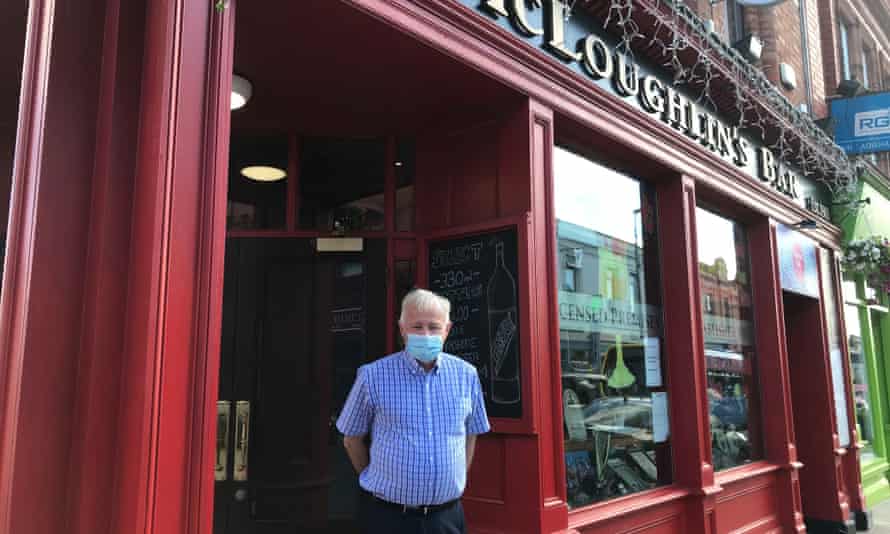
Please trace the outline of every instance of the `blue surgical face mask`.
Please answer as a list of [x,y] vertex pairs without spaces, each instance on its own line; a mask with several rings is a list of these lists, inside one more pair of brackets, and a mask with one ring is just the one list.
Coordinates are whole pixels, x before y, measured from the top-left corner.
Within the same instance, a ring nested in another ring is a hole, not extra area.
[[427,363],[434,361],[443,350],[443,340],[441,336],[435,335],[430,336],[415,334],[407,334],[406,349],[408,355],[420,361]]

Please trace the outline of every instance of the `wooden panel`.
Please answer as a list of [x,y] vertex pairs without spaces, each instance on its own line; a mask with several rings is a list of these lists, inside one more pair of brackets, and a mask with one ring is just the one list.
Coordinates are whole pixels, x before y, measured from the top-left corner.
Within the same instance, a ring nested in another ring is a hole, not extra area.
[[654,505],[632,509],[625,508],[619,503],[614,503],[608,518],[593,524],[583,525],[571,524],[574,529],[583,534],[685,534],[690,531],[686,529],[687,521],[683,514],[687,511],[686,499],[680,498]]
[[32,1],[24,65],[21,110],[10,205],[9,232],[0,328],[0,437],[0,532],[52,533],[64,530],[67,523],[64,511],[70,467],[70,446],[74,429],[73,408],[77,397],[78,357],[80,351],[85,269],[87,255],[96,142],[96,122],[104,6],[101,0],[89,1],[58,17],[53,2]]
[[470,471],[465,496],[465,500],[493,504],[504,504],[507,496],[506,485],[506,464],[505,443],[503,439],[485,434],[478,439],[473,464]]
[[749,479],[730,484],[724,485],[724,491],[718,495],[715,515],[717,522],[717,532],[768,532],[781,527],[780,517],[781,511],[777,493],[775,475],[770,474]]
[[497,143],[499,128],[497,123],[489,122],[447,136],[444,141],[446,147],[451,147],[446,158],[452,165],[450,172],[450,222],[455,225],[463,225],[481,222],[497,217],[497,202],[498,152],[492,149]]

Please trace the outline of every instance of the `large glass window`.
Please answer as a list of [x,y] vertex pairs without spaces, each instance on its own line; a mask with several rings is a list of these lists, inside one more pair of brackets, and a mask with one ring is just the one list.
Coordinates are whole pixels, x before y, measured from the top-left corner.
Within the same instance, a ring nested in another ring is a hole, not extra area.
[[670,482],[671,466],[668,442],[667,394],[664,388],[661,331],[662,322],[654,191],[641,181],[615,171],[568,150],[557,148],[554,157],[555,179],[555,210],[557,222],[560,339],[568,506],[576,507],[644,490]]
[[[744,464],[760,457],[761,453],[753,323],[752,301],[747,241],[743,227],[737,223],[705,209],[697,208],[696,225],[698,240],[699,275],[702,298],[702,311],[713,458],[715,469],[720,470]],[[723,302],[724,310],[716,310],[713,302]]]
[[869,385],[867,364],[863,341],[859,309],[859,304],[847,303],[844,307],[845,322],[848,339],[848,349],[850,358],[856,421],[860,443],[863,447],[859,458],[864,461],[874,458],[872,443],[874,436],[873,420],[871,414],[871,400],[869,394]]

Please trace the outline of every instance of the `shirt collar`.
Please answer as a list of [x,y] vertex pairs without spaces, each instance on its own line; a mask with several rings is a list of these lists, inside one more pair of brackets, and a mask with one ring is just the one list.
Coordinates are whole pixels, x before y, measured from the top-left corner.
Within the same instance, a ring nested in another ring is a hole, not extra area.
[[[427,372],[416,359],[408,355],[404,349],[401,354],[403,360],[407,365],[410,371],[415,374],[422,375],[426,374]],[[440,353],[439,357],[436,358],[433,363],[433,367],[430,371],[434,374],[438,374],[441,365],[442,357],[444,353]]]

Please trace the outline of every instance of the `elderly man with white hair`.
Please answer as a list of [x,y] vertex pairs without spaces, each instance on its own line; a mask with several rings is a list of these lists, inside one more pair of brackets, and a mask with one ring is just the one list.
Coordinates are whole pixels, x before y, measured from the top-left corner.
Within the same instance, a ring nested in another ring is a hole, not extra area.
[[[463,511],[460,502],[474,451],[476,436],[490,430],[480,383],[475,367],[459,358],[443,352],[443,346],[451,327],[449,300],[430,291],[416,288],[403,298],[399,326],[405,349],[360,367],[353,387],[337,422],[337,427],[344,435],[344,444],[353,466],[359,474],[359,484],[369,495],[364,521],[366,534],[457,534],[466,532]],[[370,449],[365,442],[370,433]]]

